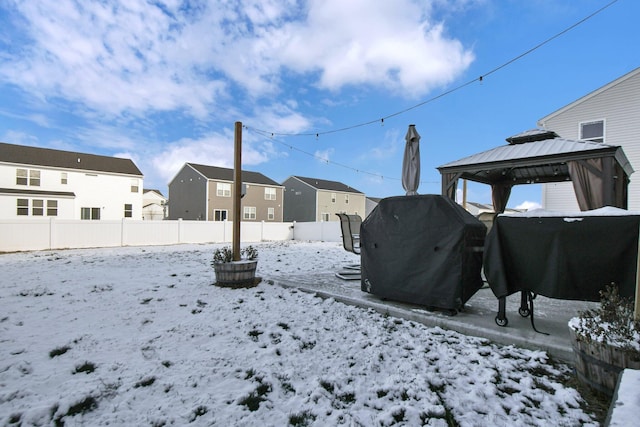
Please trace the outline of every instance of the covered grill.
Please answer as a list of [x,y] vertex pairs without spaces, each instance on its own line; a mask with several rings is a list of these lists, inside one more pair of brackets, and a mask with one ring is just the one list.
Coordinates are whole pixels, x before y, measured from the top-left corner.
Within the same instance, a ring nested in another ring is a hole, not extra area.
[[481,276],[482,260],[482,250],[486,233],[486,226],[451,199],[438,195],[417,195],[384,198],[363,222],[360,229],[361,257],[361,290],[386,299],[423,305],[431,309],[439,309],[454,312],[462,308],[464,304],[483,284]]

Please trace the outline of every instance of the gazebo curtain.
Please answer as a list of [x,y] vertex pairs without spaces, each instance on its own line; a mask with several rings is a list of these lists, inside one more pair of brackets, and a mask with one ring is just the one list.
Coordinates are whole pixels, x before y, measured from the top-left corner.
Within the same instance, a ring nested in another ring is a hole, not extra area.
[[591,159],[567,162],[567,164],[577,200],[581,211],[596,209],[605,206],[603,174],[603,158],[597,158]]
[[452,200],[456,201],[457,181],[461,177],[461,173],[443,173],[442,176],[443,181],[442,182],[442,194]]
[[492,191],[492,200],[494,211],[497,213],[504,213],[512,188],[512,185],[507,183],[497,183],[491,185]]
[[628,179],[623,169],[611,158],[595,158],[591,159],[567,162],[569,172],[579,206],[582,211],[595,209],[607,206],[612,206],[624,209],[627,209],[627,195],[626,188]]

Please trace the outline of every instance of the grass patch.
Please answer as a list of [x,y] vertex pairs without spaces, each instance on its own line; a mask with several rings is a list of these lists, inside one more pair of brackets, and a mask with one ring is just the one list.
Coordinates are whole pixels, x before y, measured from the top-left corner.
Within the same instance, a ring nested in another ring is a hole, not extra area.
[[65,346],[58,347],[54,349],[49,352],[49,357],[52,358],[63,355],[63,354],[67,353],[70,349],[70,347],[65,345]]
[[237,404],[245,406],[252,412],[258,410],[261,403],[266,400],[265,396],[273,390],[271,384],[262,382],[262,378],[256,377],[254,378],[260,383],[255,390],[251,392],[246,396],[240,399]]
[[95,364],[91,362],[84,362],[83,364],[79,365],[77,365],[73,373],[74,374],[80,373],[84,373],[88,374],[94,372],[96,368]]
[[136,383],[134,386],[134,388],[148,387],[152,385],[156,380],[156,378],[152,376],[150,377],[148,377],[144,378]]
[[66,417],[72,417],[76,415],[83,414],[90,412],[94,410],[98,407],[98,401],[92,396],[87,396],[82,400],[70,406],[66,414],[60,415],[53,420],[53,416],[57,411],[59,407],[56,404],[51,410],[53,424],[57,427],[63,427],[65,424],[63,419]]
[[263,334],[263,331],[260,331],[255,329],[250,331],[249,332],[248,334],[251,339],[256,342],[258,341],[260,335]]
[[316,415],[308,410],[295,414],[291,414],[289,417],[289,425],[296,427],[303,427],[310,426],[316,419]]
[[320,382],[320,386],[330,393],[333,394],[334,390],[334,385],[330,382],[322,380]]
[[193,410],[189,419],[190,423],[195,422],[195,420],[199,417],[204,415],[208,412],[208,408],[205,406],[201,405],[199,406]]

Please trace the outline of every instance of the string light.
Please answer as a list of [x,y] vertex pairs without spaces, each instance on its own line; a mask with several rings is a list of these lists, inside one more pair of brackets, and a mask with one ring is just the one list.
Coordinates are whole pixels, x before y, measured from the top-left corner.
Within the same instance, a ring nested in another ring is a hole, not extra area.
[[[329,160],[329,159],[306,151],[292,145],[286,143],[275,138],[268,138],[269,141],[278,143],[290,149],[312,157],[329,165],[333,165],[341,167],[345,169],[351,170],[357,173],[361,173],[376,177],[382,180],[387,179],[397,181],[401,181],[401,178],[397,178],[387,177],[378,173],[371,172],[358,169],[345,164]],[[242,127],[249,131],[257,134],[266,139],[268,134],[263,133],[265,132],[254,128],[249,128],[244,126]],[[420,184],[440,184],[440,181],[420,181]]]
[[[519,60],[585,22],[603,11],[617,2],[619,0],[613,0],[602,7],[579,21],[543,41],[519,55],[485,73],[474,79],[453,88],[440,94],[400,111],[393,113],[381,118],[336,129],[312,133],[290,133],[270,132],[274,135],[283,136],[310,136],[315,135],[317,141],[319,136],[346,131],[380,122],[384,126],[384,120],[401,115],[451,94],[468,86],[476,82],[482,83],[486,77]],[[253,128],[254,131],[258,131],[264,133],[271,133],[260,129]]]

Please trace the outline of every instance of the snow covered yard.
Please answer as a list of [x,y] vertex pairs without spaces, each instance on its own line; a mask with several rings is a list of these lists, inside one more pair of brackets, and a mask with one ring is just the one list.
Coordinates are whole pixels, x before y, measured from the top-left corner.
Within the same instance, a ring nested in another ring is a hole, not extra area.
[[459,425],[464,426],[599,425],[595,417],[585,411],[580,393],[566,385],[569,367],[549,363],[546,353],[493,344],[485,340],[389,317],[269,283],[269,279],[289,274],[331,271],[355,259],[337,243],[279,242],[256,244],[260,252],[257,274],[265,279],[257,288],[233,290],[216,287],[210,261],[215,245],[195,245],[32,252],[0,255],[0,424],[5,425],[117,425],[324,426]]

